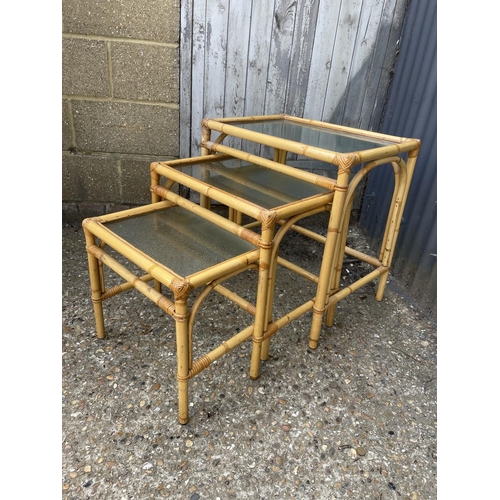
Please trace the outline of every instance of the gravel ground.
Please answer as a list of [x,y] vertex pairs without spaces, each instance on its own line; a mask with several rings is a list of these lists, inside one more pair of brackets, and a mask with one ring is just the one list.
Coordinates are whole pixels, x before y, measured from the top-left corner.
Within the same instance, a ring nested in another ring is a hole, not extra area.
[[[174,322],[140,293],[131,291],[104,302],[107,338],[99,341],[95,332],[83,235],[80,226],[63,224],[62,401],[62,500],[89,498],[112,500],[173,499],[370,499],[433,500],[437,498],[437,462],[436,319],[425,317],[397,292],[391,277],[383,302],[376,302],[372,283],[340,302],[333,328],[323,328],[317,350],[308,349],[310,314],[302,317],[273,336],[270,359],[262,364],[260,379],[253,381],[248,378],[250,346],[248,341],[216,362],[190,382],[190,422],[184,426],[177,423],[177,394]],[[204,353],[247,322],[225,300],[216,296],[206,302],[195,327],[195,348]],[[283,271],[277,286],[277,312],[292,308],[297,297],[312,296],[309,285]],[[293,255],[315,268],[317,250],[292,242],[283,246]],[[350,236],[352,246],[366,244],[355,230]],[[345,279],[356,274],[358,264],[348,263]],[[234,288],[244,287],[244,277],[235,281]]]

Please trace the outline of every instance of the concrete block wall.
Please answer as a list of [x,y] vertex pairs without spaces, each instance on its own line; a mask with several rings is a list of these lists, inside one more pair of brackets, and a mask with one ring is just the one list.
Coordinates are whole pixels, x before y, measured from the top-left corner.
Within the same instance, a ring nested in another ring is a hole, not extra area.
[[79,222],[86,217],[149,202],[149,166],[152,161],[172,159],[179,157],[179,38],[180,0],[63,0],[62,7],[63,28],[62,43],[62,184],[63,220]]

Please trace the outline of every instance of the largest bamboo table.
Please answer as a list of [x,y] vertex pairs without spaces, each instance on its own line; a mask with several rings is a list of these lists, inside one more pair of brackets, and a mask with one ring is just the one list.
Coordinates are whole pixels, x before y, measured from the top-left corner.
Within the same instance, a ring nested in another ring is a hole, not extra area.
[[[202,154],[207,155],[215,152],[229,154],[241,159],[263,165],[264,155],[260,152],[255,155],[255,145],[273,148],[273,162],[285,164],[290,153],[337,167],[334,191],[318,285],[313,307],[313,316],[310,333],[309,346],[314,349],[318,343],[323,317],[326,312],[326,326],[333,325],[335,307],[338,302],[369,282],[378,279],[376,299],[382,300],[395,248],[403,213],[420,147],[420,140],[389,135],[291,116],[283,114],[262,116],[210,119],[204,119],[202,123]],[[394,175],[394,188],[384,233],[378,256],[369,255],[355,250],[346,246],[349,218],[356,189],[369,172],[384,164],[392,164]],[[373,270],[349,286],[341,289],[340,282],[344,253],[372,265]],[[237,147],[222,144],[226,137],[237,143]],[[207,206],[210,200],[202,198],[201,203]],[[212,132],[219,133],[212,141]],[[236,212],[233,217],[236,222],[239,216]]]

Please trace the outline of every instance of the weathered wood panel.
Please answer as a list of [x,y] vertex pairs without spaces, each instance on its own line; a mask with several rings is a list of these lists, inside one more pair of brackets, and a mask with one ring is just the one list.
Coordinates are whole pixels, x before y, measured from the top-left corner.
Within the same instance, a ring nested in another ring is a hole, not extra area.
[[298,7],[295,25],[290,67],[287,88],[285,112],[295,116],[303,116],[312,56],[314,45],[314,36],[316,27],[319,4],[320,0],[310,0],[308,1],[298,2]]
[[198,154],[201,135],[201,121],[203,117],[234,116],[285,113],[376,130],[380,118],[398,48],[397,44],[407,0],[277,0],[266,2],[251,0],[240,2],[225,0],[183,0],[181,4],[181,119],[181,151]]
[[[181,102],[181,115],[185,113],[189,116],[191,127],[191,131],[190,146],[191,156],[196,156],[200,151],[199,143],[201,138],[201,122],[204,116],[204,101],[209,98],[205,94],[205,53],[208,52],[206,37],[205,1],[198,0],[188,3],[192,3],[191,9],[192,13],[192,45],[191,50],[185,57],[191,57],[191,78],[189,95],[191,100],[186,103]],[[184,55],[181,52],[181,61]],[[184,67],[181,63],[181,72]]]
[[265,114],[272,114],[284,112],[290,64],[292,57],[292,50],[296,13],[297,2],[291,2],[288,0],[275,0],[274,19],[271,40],[266,97],[265,108]]
[[[252,115],[256,116],[265,114],[266,92],[267,88],[271,41],[271,36],[273,28],[274,14],[274,2],[253,2],[252,9],[251,27],[249,38],[249,57],[246,69],[247,73],[247,83],[245,99],[245,111],[244,116]],[[261,148],[256,145],[250,145],[247,149],[250,153],[259,154]]]
[[[180,157],[191,157],[191,117],[192,101],[191,90],[193,59],[191,55],[194,43],[193,32],[193,15],[191,2],[183,2],[180,20],[180,45],[179,49],[180,55],[180,101],[182,110],[180,113],[179,133],[180,143]],[[186,111],[186,103],[190,103]]]
[[[228,41],[227,62],[225,89],[224,116],[244,116],[245,110],[245,104],[247,73],[246,68],[248,63],[249,53],[249,49],[250,23],[252,16],[251,10],[252,6],[251,2],[243,2],[239,9],[230,9],[228,19],[228,25],[229,27],[227,37]],[[239,147],[240,141],[233,139],[225,142],[230,146]]]
[[341,5],[341,1],[321,1],[319,6],[313,45],[313,51],[311,57],[307,91],[305,100],[304,111],[304,117],[309,118],[316,117],[315,119],[323,120],[325,116],[323,112],[330,74],[331,70],[334,45],[338,29],[338,24],[339,13]]

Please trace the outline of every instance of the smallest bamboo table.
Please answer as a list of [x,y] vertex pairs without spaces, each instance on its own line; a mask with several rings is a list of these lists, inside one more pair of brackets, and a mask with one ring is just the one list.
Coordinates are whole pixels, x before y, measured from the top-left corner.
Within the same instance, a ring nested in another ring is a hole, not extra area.
[[[265,241],[265,237],[242,227],[171,192],[167,200],[124,211],[86,219],[83,223],[88,259],[91,288],[98,338],[105,338],[103,301],[134,288],[143,294],[175,320],[177,352],[178,419],[181,424],[188,423],[188,382],[217,359],[248,339],[253,338],[251,365],[260,362],[260,351],[265,323],[266,299],[269,268],[270,241]],[[219,293],[248,313],[250,321],[248,326],[232,336],[216,348],[194,360],[193,355],[193,329],[195,316],[205,298],[212,292]],[[221,284],[242,272],[255,270],[259,272],[254,281],[248,280],[249,286],[253,283],[256,290],[256,304],[251,304]],[[106,288],[102,265],[107,266],[125,281],[117,285]],[[200,293],[189,303],[192,293],[198,289]]]

